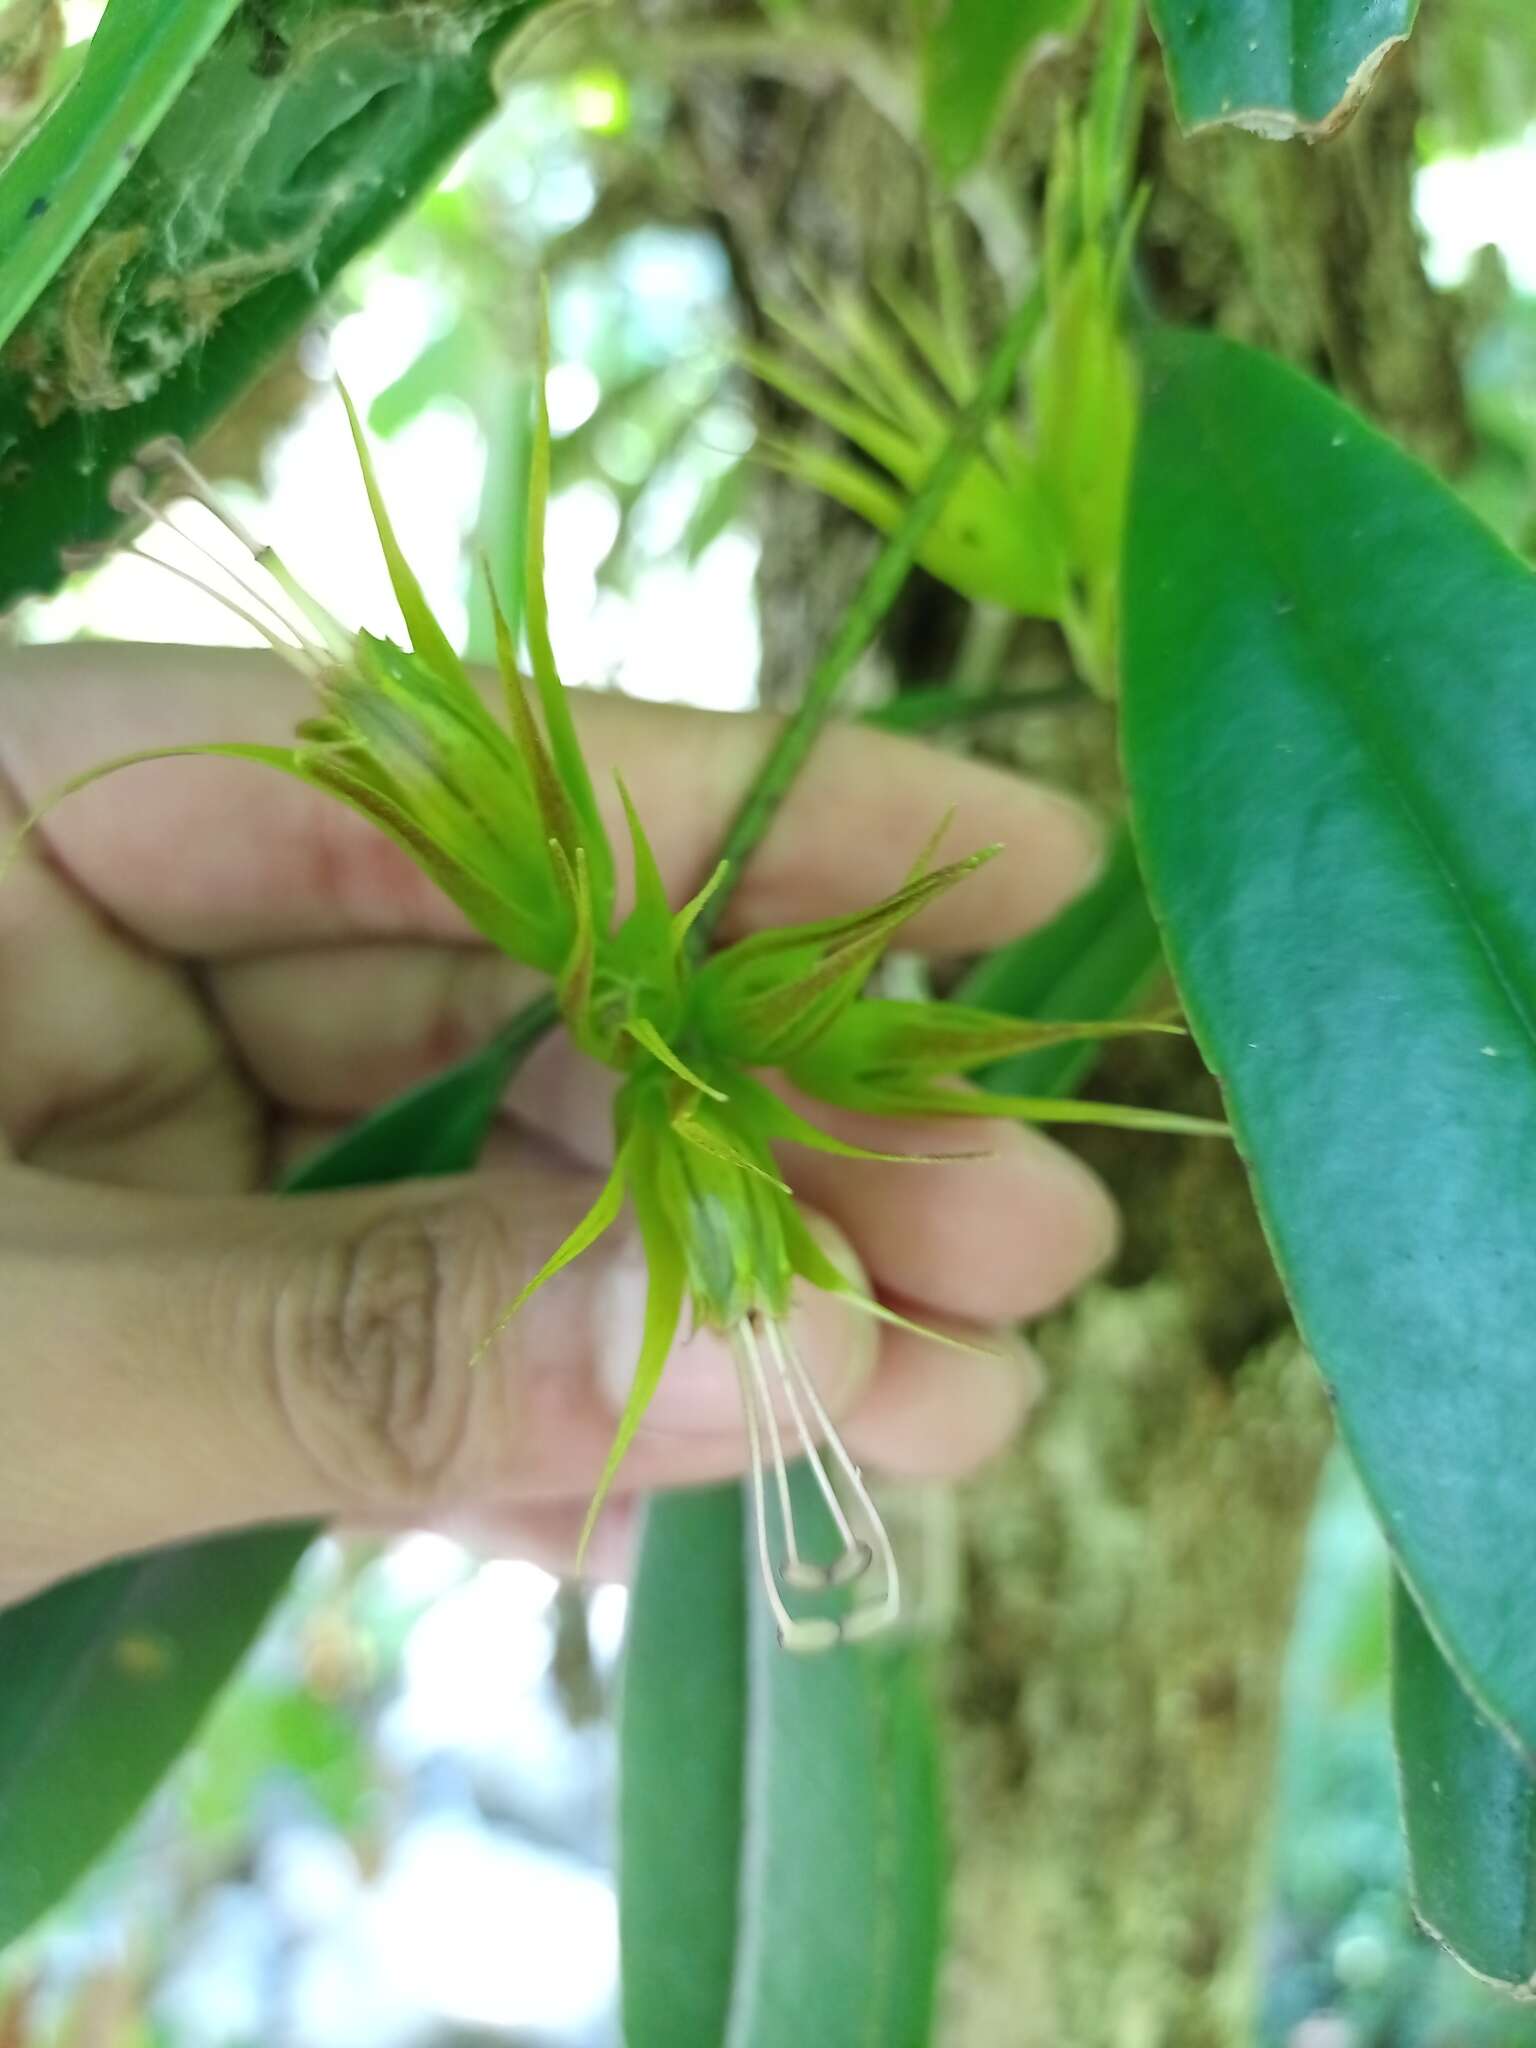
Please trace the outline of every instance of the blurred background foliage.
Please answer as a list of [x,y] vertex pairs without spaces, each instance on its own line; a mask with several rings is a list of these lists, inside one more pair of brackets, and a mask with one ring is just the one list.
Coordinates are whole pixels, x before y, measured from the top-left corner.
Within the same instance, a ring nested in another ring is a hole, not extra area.
[[[564,1587],[531,1565],[479,1559],[443,1538],[423,1534],[386,1546],[333,1539],[316,1548],[275,1625],[156,1805],[64,1911],[0,1966],[0,2048],[444,2048],[463,2042],[594,2048],[616,2041],[610,1704],[623,1627],[623,1591]],[[203,457],[343,616],[387,618],[385,594],[366,550],[331,375],[341,372],[368,413],[407,551],[472,653],[488,651],[470,543],[501,564],[516,558],[533,279],[549,277],[555,361],[550,396],[556,438],[550,576],[555,636],[567,679],[730,709],[753,702],[756,672],[753,405],[735,350],[731,266],[676,140],[670,71],[700,52],[621,32],[622,14],[589,12],[529,39],[506,82],[504,110],[409,221],[350,271],[323,315],[209,438]],[[1264,2048],[1519,2048],[1536,2041],[1536,2017],[1484,1993],[1416,1934],[1406,1901],[1386,1707],[1386,1575],[1373,1527],[1341,1465],[1324,1488],[1291,1663],[1266,1936]],[[1435,282],[1456,297],[1476,441],[1459,485],[1516,548],[1536,557],[1536,29],[1525,0],[1447,0],[1426,12],[1415,52],[1423,103],[1417,197]],[[114,560],[0,625],[9,638],[239,639],[228,617],[131,560]],[[778,0],[712,36],[709,61],[814,87],[823,73],[860,75],[876,98],[914,90],[917,71]],[[11,0],[0,6],[0,144],[15,137],[74,67],[99,6]],[[980,693],[1003,628],[983,617],[954,654],[954,682]],[[1025,64],[1000,100],[1000,117],[1028,119],[1031,78]]]

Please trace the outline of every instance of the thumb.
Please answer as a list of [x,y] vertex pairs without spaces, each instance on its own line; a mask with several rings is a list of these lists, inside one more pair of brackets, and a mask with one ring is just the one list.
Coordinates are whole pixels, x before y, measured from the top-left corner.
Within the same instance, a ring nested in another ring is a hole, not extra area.
[[[18,1165],[0,1170],[0,1299],[6,1304],[5,1371],[0,1378],[0,1604],[108,1557],[226,1527],[337,1515],[410,1523],[475,1500],[585,1501],[603,1466],[639,1340],[644,1280],[624,1224],[535,1295],[475,1370],[468,1363],[488,1328],[589,1206],[597,1186],[591,1175],[533,1157],[496,1173],[343,1193],[194,1200],[66,1182]],[[674,1382],[624,1468],[627,1486],[699,1482],[740,1468],[743,1447],[725,1348],[704,1332],[680,1344],[663,1383]],[[798,1310],[801,1349],[837,1411],[854,1397],[874,1362],[874,1334],[865,1317],[818,1295]]]

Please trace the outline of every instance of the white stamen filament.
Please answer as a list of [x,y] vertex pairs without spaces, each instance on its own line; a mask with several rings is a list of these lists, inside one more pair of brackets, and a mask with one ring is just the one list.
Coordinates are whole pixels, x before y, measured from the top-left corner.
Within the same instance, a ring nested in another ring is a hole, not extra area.
[[[754,1316],[737,1326],[733,1348],[751,1456],[755,1532],[762,1580],[782,1646],[792,1651],[808,1652],[877,1633],[895,1621],[899,1608],[899,1581],[893,1546],[862,1475],[839,1438],[825,1406],[789,1335],[779,1323]],[[781,1431],[759,1339],[766,1344],[794,1426],[797,1452],[806,1458],[842,1542],[842,1552],[830,1567],[811,1563],[800,1552]],[[782,1588],[811,1593],[850,1584],[869,1568],[878,1550],[885,1584],[881,1597],[857,1605],[840,1620],[827,1616],[794,1616],[786,1604]],[[849,1486],[876,1548],[857,1536],[807,1421],[807,1410]],[[768,1523],[768,1459],[770,1454],[784,1557],[776,1564]]]
[[[319,671],[311,650],[301,643],[282,638],[273,632],[271,624],[214,586],[211,582],[182,566],[153,553],[141,543],[130,543],[125,551],[185,582],[249,625],[269,646],[309,679],[314,681]],[[270,618],[278,620],[287,632],[292,630],[289,622],[268,604]]]
[[266,572],[318,633],[325,649],[335,658],[346,659],[352,646],[349,637],[331,614],[306,593],[271,546],[256,538],[220,499],[175,438],[170,436],[148,443],[138,458],[154,467],[172,469],[181,479],[188,495],[205,508],[251,556],[258,567]]
[[792,1531],[789,1542],[790,1566],[785,1571],[788,1582],[805,1590],[847,1583],[863,1574],[872,1560],[871,1548],[856,1537],[802,1411],[795,1376],[786,1357],[787,1343],[778,1324],[767,1324],[767,1341],[802,1450],[843,1544],[843,1552],[831,1567],[805,1566],[796,1555]]
[[796,1382],[833,1457],[844,1474],[876,1544],[885,1580],[885,1590],[879,1602],[856,1607],[842,1623],[842,1635],[853,1640],[876,1633],[895,1622],[899,1612],[900,1598],[898,1566],[888,1532],[859,1469],[840,1438],[812,1378],[781,1326],[770,1324],[769,1337],[784,1370]]
[[131,550],[163,570],[188,580],[255,628],[271,647],[312,679],[320,670],[326,651],[311,639],[304,623],[296,619],[233,564],[214,554],[208,547],[177,524],[142,493],[136,471],[122,471],[114,481],[111,497],[116,509],[138,513],[152,530],[166,535],[192,551],[196,558],[230,582],[293,638],[288,640],[274,633],[270,626],[205,579],[140,547]]
[[746,1318],[739,1329],[740,1340],[747,1362],[756,1403],[765,1422],[770,1445],[786,1557],[778,1570],[791,1587],[801,1582],[806,1568],[799,1553],[781,1433],[752,1319]]
[[733,1346],[748,1436],[753,1488],[755,1527],[761,1577],[782,1648],[803,1652],[833,1647],[842,1634],[838,1623],[828,1618],[795,1619],[790,1613],[780,1593],[770,1549],[767,1524],[763,1450],[757,1398],[744,1345]]

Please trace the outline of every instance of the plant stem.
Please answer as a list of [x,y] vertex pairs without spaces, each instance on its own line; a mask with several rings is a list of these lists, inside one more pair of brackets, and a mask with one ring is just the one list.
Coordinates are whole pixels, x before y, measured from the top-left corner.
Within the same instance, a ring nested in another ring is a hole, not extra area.
[[807,684],[803,700],[784,728],[738,811],[719,854],[728,865],[725,878],[694,925],[690,941],[697,955],[707,946],[748,858],[761,842],[833,708],[836,696],[898,596],[926,537],[1012,389],[1020,359],[1036,333],[1044,310],[1044,289],[1038,282],[1020,301],[1007,324],[974,394],[957,418],[948,441],[911,498],[902,519],[887,540]]

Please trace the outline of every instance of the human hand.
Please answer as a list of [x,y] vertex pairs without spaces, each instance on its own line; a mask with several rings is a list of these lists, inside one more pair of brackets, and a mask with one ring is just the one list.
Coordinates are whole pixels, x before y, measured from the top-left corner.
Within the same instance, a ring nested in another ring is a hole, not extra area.
[[[259,1191],[349,1121],[481,1043],[536,990],[535,977],[490,951],[391,843],[334,802],[241,763],[173,760],[127,770],[50,812],[0,890],[0,1605],[118,1553],[247,1523],[317,1517],[448,1527],[549,1562],[566,1561],[608,1448],[637,1346],[644,1267],[618,1230],[539,1293],[472,1374],[469,1358],[501,1309],[588,1207],[609,1140],[605,1079],[554,1039],[528,1062],[475,1176],[278,1201]],[[958,1353],[812,1294],[797,1311],[801,1348],[854,1455],[895,1474],[955,1474],[1008,1440],[1037,1383],[1029,1352],[1001,1329],[1055,1304],[1111,1253],[1115,1213],[1088,1171],[1032,1129],[880,1123],[817,1109],[824,1126],[879,1149],[987,1154],[937,1166],[879,1165],[787,1149],[789,1180],[850,1242],[879,1295],[922,1323],[993,1344],[999,1358]],[[1002,841],[1003,855],[915,922],[902,941],[938,954],[989,947],[1046,918],[1091,877],[1098,835],[1075,806],[1029,783],[892,738],[845,727],[826,734],[733,898],[727,933],[854,910],[898,884],[933,822],[953,806],[965,846]],[[183,649],[78,646],[10,655],[0,679],[0,841],[64,778],[143,745],[286,738],[309,707],[306,689],[266,656]],[[576,696],[575,707],[600,791],[621,765],[678,900],[698,885],[768,741],[772,723]],[[635,1494],[737,1471],[745,1452],[728,1352],[706,1332],[677,1348],[597,1533],[594,1569],[620,1555]]]

